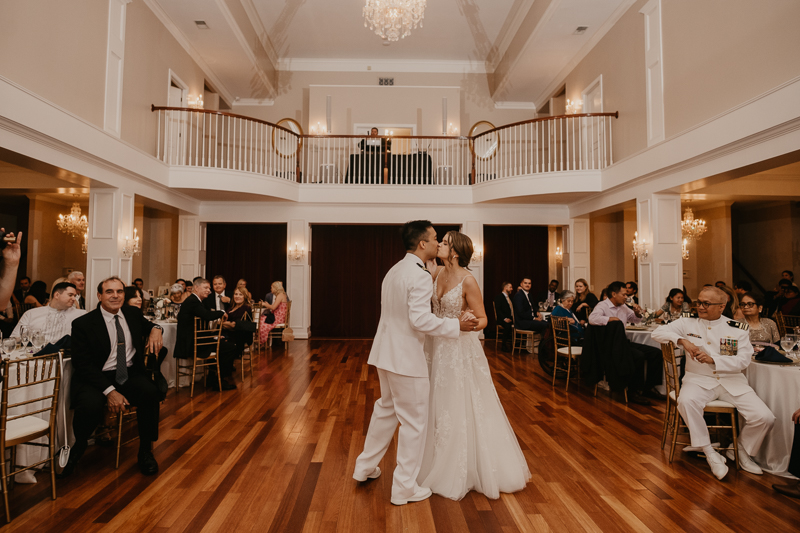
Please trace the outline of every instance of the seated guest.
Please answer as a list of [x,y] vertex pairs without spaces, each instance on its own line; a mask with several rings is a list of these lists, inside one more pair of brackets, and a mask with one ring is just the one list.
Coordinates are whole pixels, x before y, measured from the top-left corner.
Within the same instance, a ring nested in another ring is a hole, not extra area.
[[682,314],[691,312],[691,307],[684,301],[685,295],[682,289],[672,288],[669,293],[665,303],[661,308],[656,311],[655,315],[659,320],[661,322],[670,322],[681,318]]
[[236,322],[252,322],[252,302],[250,294],[246,288],[238,288],[234,290],[232,304],[227,313],[227,318],[223,325],[225,337],[235,344],[237,356],[241,356],[246,345],[251,344],[253,340],[253,335],[252,331],[248,331],[236,329]]
[[185,292],[187,285],[187,281],[181,278],[180,278],[176,280],[173,285],[175,284],[179,284],[183,286],[184,292]]
[[748,281],[744,280],[739,280],[734,285],[734,291],[740,299],[745,293],[752,292],[752,285]]
[[727,299],[727,303],[722,313],[722,315],[734,320],[742,322],[744,321],[744,317],[739,307],[739,299],[735,292],[728,286],[719,287],[726,295]]
[[74,284],[78,293],[75,299],[75,307],[79,309],[86,309],[86,303],[83,295],[85,287],[85,277],[83,273],[79,271],[72,271],[67,277],[66,281]]
[[[704,419],[704,408],[710,401],[718,399],[735,405],[745,422],[738,439],[739,462],[743,470],[755,474],[762,474],[762,470],[750,457],[756,455],[765,437],[772,428],[775,418],[769,409],[748,384],[744,371],[750,365],[753,349],[746,324],[730,320],[721,313],[726,304],[726,293],[717,288],[710,287],[702,289],[698,297],[698,318],[684,318],[658,328],[652,335],[653,339],[661,343],[671,342],[684,349],[687,356],[686,371],[677,401],[679,411],[689,429],[692,446],[702,450],[714,475],[720,480],[729,472],[724,458],[712,448],[707,425]],[[729,450],[726,455],[733,460],[735,456],[733,450]]]
[[140,288],[133,286],[126,286],[125,288],[124,305],[141,309],[143,302],[143,292]]
[[794,284],[794,278],[793,271],[788,270],[784,270],[782,273],[782,279],[786,279],[790,281]]
[[[793,413],[792,418],[794,425],[794,431],[793,442],[788,469],[789,473],[794,476],[800,478],[800,408]],[[794,479],[785,484],[773,484],[772,488],[781,494],[795,498],[800,498],[800,479]]]
[[557,290],[559,285],[559,281],[555,279],[552,279],[545,290],[540,293],[535,301],[531,301],[531,305],[536,304],[538,310],[538,302],[545,302],[547,306],[547,309],[552,309],[556,304],[560,296]]
[[[646,405],[650,403],[639,397],[639,393],[649,398],[664,399],[665,397],[656,391],[655,386],[662,384],[663,366],[661,350],[654,347],[628,341],[630,352],[635,364],[633,378],[629,386],[633,393],[632,401]],[[609,297],[598,304],[590,315],[589,322],[592,326],[604,326],[613,321],[620,321],[624,324],[641,322],[641,308],[635,303],[632,308],[625,305],[628,293],[624,283],[619,281],[614,281],[605,289]]]
[[779,302],[778,310],[784,315],[800,316],[800,289],[793,285],[784,286],[784,293],[783,297]]
[[150,300],[151,298],[149,291],[145,291],[143,287],[143,280],[140,278],[136,278],[133,282],[133,286],[137,288],[142,291],[142,296],[144,300]]
[[99,306],[72,323],[72,378],[71,405],[74,410],[73,428],[76,439],[67,464],[61,474],[62,478],[72,474],[87,447],[89,437],[103,419],[106,409],[113,414],[120,414],[132,406],[136,406],[139,437],[138,465],[144,476],[157,473],[158,465],[152,452],[152,443],[158,440],[159,410],[160,397],[158,389],[145,371],[145,345],[155,354],[161,350],[163,343],[161,328],[145,319],[141,313],[130,307],[124,307],[124,283],[115,276],[103,280],[98,286]]
[[37,279],[32,285],[27,295],[22,303],[30,308],[36,308],[44,306],[47,302],[48,296],[47,286],[45,282]]
[[585,326],[588,322],[588,318],[594,308],[598,302],[598,298],[591,292],[590,292],[588,283],[585,279],[581,278],[575,281],[575,301],[573,305],[575,314],[581,325]]
[[182,304],[190,295],[186,293],[183,285],[179,283],[175,283],[170,287],[169,292],[169,297],[170,301],[174,304]]
[[775,344],[779,343],[780,339],[780,334],[776,324],[773,320],[759,316],[762,310],[762,299],[752,293],[746,293],[742,296],[741,303],[741,309],[749,328],[749,336],[751,343],[755,342]]
[[529,278],[524,278],[520,285],[520,289],[514,294],[513,301],[515,328],[519,330],[543,333],[549,328],[549,322],[543,320],[538,312],[534,313],[532,304],[529,293],[532,283]]
[[13,295],[19,305],[23,303],[30,290],[31,286],[31,280],[29,276],[24,276],[18,280],[18,288],[14,290]]
[[583,339],[584,329],[575,315],[571,310],[575,300],[575,295],[571,291],[565,290],[561,294],[556,307],[552,310],[552,316],[557,317],[564,317],[568,319],[570,332],[570,338],[573,344],[581,344]]
[[203,302],[204,306],[209,310],[228,311],[231,306],[231,300],[229,291],[226,290],[226,283],[224,277],[219,274],[212,279],[212,293]]
[[716,287],[721,289],[724,287],[726,287],[726,285],[725,281],[719,280],[713,285]]
[[[174,354],[175,359],[193,359],[195,355],[195,318],[210,321],[227,318],[224,311],[210,311],[203,306],[202,302],[211,292],[210,282],[203,278],[199,278],[194,283],[194,292],[182,303],[178,316],[177,322],[176,343]],[[231,390],[236,389],[236,385],[229,380],[234,371],[235,347],[224,339],[220,341],[219,358],[219,365],[221,376],[222,390]],[[219,391],[219,385],[215,371],[211,370],[208,375],[206,385],[213,390]],[[204,350],[198,354],[198,358],[208,358],[213,350],[211,346],[201,346]]]
[[505,351],[511,351],[512,337],[512,328],[514,321],[513,317],[512,304],[510,297],[513,290],[513,285],[509,282],[503,282],[501,293],[496,296],[494,302],[497,318],[497,325],[502,326],[502,349]]
[[[630,281],[625,284],[627,292],[628,300],[632,299],[632,303],[638,305],[639,302],[638,297],[638,287],[637,283],[633,281]],[[629,307],[631,306],[631,303],[628,303]]]
[[76,287],[70,282],[61,282],[54,287],[52,296],[48,305],[28,310],[21,317],[13,331],[11,336],[19,336],[22,327],[44,331],[46,343],[54,343],[66,335],[70,334],[73,320],[85,314],[87,311],[74,308],[74,302],[77,292]]
[[239,279],[237,283],[237,288],[242,287],[247,288],[247,282],[246,280],[242,278],[243,279]]
[[790,280],[783,278],[777,282],[777,284],[774,291],[767,291],[764,296],[764,307],[763,316],[772,317],[785,299],[785,288],[794,285]]
[[261,344],[267,343],[269,333],[277,326],[285,323],[288,304],[288,298],[286,294],[281,281],[274,281],[271,286],[271,291],[274,296],[273,302],[269,303],[262,301],[262,308],[273,312],[275,319],[273,323],[269,323],[265,322],[266,316],[262,315],[260,322],[260,327],[259,331]]

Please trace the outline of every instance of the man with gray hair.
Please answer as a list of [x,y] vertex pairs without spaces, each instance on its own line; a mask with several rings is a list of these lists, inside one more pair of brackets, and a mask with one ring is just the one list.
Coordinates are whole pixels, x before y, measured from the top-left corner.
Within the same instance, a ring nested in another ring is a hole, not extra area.
[[73,271],[67,276],[67,281],[75,286],[77,292],[74,307],[77,309],[86,309],[86,302],[83,294],[85,287],[85,277],[83,273],[79,271]]
[[[661,343],[671,342],[685,350],[687,356],[686,372],[677,401],[679,412],[689,429],[692,447],[703,451],[714,475],[720,480],[729,472],[724,458],[712,448],[707,426],[703,417],[705,405],[714,400],[721,400],[734,405],[745,420],[745,425],[738,438],[739,463],[742,469],[753,474],[763,474],[761,469],[750,457],[756,455],[765,437],[774,424],[775,416],[750,386],[743,372],[750,365],[753,348],[750,342],[747,324],[728,319],[721,314],[727,302],[727,294],[718,288],[709,286],[702,289],[697,300],[699,317],[684,317],[669,324],[661,326],[653,332],[652,338]],[[728,450],[726,454],[729,459],[735,459],[734,450]]]

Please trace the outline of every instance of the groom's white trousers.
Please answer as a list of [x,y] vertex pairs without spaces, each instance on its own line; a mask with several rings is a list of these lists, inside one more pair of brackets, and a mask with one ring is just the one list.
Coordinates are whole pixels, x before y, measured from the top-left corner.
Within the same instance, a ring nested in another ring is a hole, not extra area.
[[420,470],[425,447],[430,389],[429,378],[404,376],[378,369],[381,393],[381,398],[375,402],[371,419],[362,454],[356,460],[354,477],[362,479],[373,472],[387,451],[399,422],[397,453],[397,465],[394,471],[392,490],[392,499],[406,499],[411,497],[420,489],[416,481]]

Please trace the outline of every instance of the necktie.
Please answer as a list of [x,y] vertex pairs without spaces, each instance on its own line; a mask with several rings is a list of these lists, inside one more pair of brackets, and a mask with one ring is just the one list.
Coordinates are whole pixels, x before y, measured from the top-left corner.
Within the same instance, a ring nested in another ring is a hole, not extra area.
[[120,323],[119,316],[115,316],[117,339],[117,348],[116,371],[115,379],[121,385],[127,381],[128,377],[125,338],[123,330]]

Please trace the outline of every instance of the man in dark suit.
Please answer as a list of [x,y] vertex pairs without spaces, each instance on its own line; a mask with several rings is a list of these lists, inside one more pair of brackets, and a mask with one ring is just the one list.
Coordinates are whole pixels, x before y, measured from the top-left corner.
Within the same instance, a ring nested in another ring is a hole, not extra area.
[[[210,295],[211,289],[209,281],[203,278],[196,278],[193,285],[193,292],[181,305],[177,320],[176,344],[174,354],[175,359],[193,359],[195,349],[195,339],[194,326],[196,317],[206,321],[221,319],[227,319],[227,315],[224,311],[207,309],[202,303]],[[234,345],[223,339],[219,346],[219,364],[221,376],[222,390],[233,390],[237,388],[233,382],[228,380],[233,374],[234,366],[233,362],[236,354],[236,349]],[[215,390],[220,391],[216,373],[212,370],[208,375],[206,385]],[[212,350],[210,346],[204,346],[204,353],[198,353],[198,357],[203,358],[209,357]]]
[[505,351],[511,351],[512,331],[512,327],[514,322],[514,318],[510,296],[513,290],[513,285],[509,282],[503,282],[501,293],[496,296],[494,301],[497,318],[497,324],[502,327],[502,349]]
[[548,309],[554,308],[561,294],[557,290],[559,285],[559,281],[553,278],[548,285],[547,289],[541,292],[536,299],[537,300],[530,302],[538,307],[538,302],[546,302]]
[[231,300],[232,292],[226,291],[226,283],[224,277],[220,275],[218,275],[213,278],[212,282],[213,290],[211,294],[203,300],[203,304],[206,309],[214,311],[222,311],[227,312],[231,304]]
[[158,353],[163,344],[161,328],[145,319],[137,309],[123,308],[125,284],[115,276],[102,281],[98,287],[99,307],[72,321],[72,364],[73,368],[71,400],[74,411],[73,428],[76,439],[68,463],[60,475],[65,477],[71,474],[86,449],[90,435],[102,421],[106,407],[111,413],[120,414],[133,404],[137,409],[137,420],[140,442],[138,461],[141,472],[146,475],[157,474],[158,466],[152,452],[152,443],[158,439],[159,409],[159,393],[155,384],[146,374],[144,358],[146,336],[148,349],[153,353]]
[[541,333],[547,330],[549,326],[548,322],[541,319],[538,313],[534,314],[532,304],[530,300],[529,292],[531,287],[531,280],[525,277],[520,284],[520,289],[515,294],[513,298],[514,317],[516,329]]

